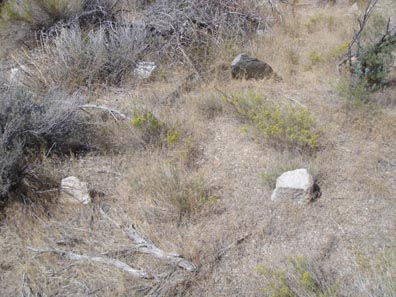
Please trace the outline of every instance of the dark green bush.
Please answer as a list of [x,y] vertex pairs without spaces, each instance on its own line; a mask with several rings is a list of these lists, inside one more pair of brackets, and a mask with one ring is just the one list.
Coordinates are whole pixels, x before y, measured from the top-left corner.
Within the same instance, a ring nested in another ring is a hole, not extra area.
[[369,85],[374,87],[378,86],[383,85],[388,74],[388,70],[392,62],[392,52],[396,50],[396,35],[389,37],[384,43],[378,44],[364,48],[361,53],[360,62],[357,66],[357,72]]

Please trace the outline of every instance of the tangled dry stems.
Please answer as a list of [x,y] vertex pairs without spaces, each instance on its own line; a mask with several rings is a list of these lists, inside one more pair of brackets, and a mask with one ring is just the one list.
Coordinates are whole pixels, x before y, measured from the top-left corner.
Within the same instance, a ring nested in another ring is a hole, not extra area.
[[81,115],[79,111],[79,105],[85,100],[78,94],[70,96],[63,92],[54,90],[42,96],[36,95],[21,87],[12,86],[3,89],[0,94],[0,149],[1,153],[0,164],[0,193],[1,201],[5,199],[12,189],[16,190],[31,168],[31,158],[36,159],[42,149],[51,152],[67,153],[72,151],[90,148],[89,141],[93,128]]

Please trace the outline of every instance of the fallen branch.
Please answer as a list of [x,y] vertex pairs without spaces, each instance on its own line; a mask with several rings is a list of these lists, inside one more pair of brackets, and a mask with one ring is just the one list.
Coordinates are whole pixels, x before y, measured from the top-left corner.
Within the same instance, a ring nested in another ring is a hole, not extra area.
[[193,263],[185,259],[178,254],[174,253],[169,253],[162,250],[157,247],[151,242],[145,239],[139,234],[135,228],[131,225],[124,229],[122,226],[111,218],[101,209],[101,213],[114,224],[125,232],[129,238],[133,241],[136,246],[136,251],[142,253],[151,255],[157,258],[165,261],[169,263],[174,266],[182,268],[190,272],[195,272],[197,268]]
[[301,107],[305,109],[307,109],[307,108],[306,106],[295,99],[288,97],[284,95],[283,96],[284,98],[289,100],[295,103]]
[[123,271],[132,276],[145,279],[152,279],[155,277],[144,271],[135,269],[123,262],[115,259],[102,257],[82,255],[70,252],[60,250],[56,249],[40,249],[28,247],[28,249],[35,252],[40,254],[45,253],[54,253],[70,260],[79,261],[89,261],[104,264],[115,267]]
[[117,115],[123,119],[124,120],[132,120],[132,118],[131,118],[117,110],[103,106],[90,104],[86,104],[84,105],[80,105],[79,108],[84,110],[85,109],[89,108],[103,110],[108,112],[114,117],[117,122],[118,120],[116,116]]
[[180,267],[188,271],[192,272],[196,271],[196,266],[191,262],[185,259],[179,255],[175,253],[168,253],[160,249],[150,242],[141,237],[133,226],[129,226],[125,231],[130,239],[135,243],[139,252],[152,255],[160,259],[170,263],[171,265]]

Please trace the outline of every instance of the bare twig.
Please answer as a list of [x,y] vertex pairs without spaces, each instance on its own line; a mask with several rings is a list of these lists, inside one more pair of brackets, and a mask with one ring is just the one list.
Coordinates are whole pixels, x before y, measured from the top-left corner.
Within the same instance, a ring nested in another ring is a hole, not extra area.
[[284,98],[289,100],[295,103],[301,107],[307,109],[307,108],[306,106],[295,99],[288,97],[284,95],[283,96]]
[[117,222],[110,217],[101,209],[101,213],[116,226],[124,231],[127,235],[133,242],[136,246],[136,250],[141,253],[149,254],[157,258],[165,261],[169,263],[174,266],[182,268],[190,272],[195,272],[197,268],[193,263],[185,259],[181,256],[179,254],[166,252],[160,249],[151,242],[143,238],[137,231],[133,225],[129,225],[127,228],[123,228],[121,224]]
[[115,119],[117,121],[118,121],[117,117],[114,115],[117,115],[124,120],[131,120],[131,118],[117,110],[107,107],[99,105],[87,104],[83,104],[85,105],[80,105],[79,108],[83,110],[87,108],[90,108],[102,110],[109,112]]
[[138,270],[133,268],[127,264],[121,261],[115,259],[103,257],[92,256],[82,255],[70,252],[60,250],[51,248],[41,249],[33,248],[28,246],[28,249],[39,254],[48,253],[54,253],[70,260],[89,262],[87,261],[99,263],[107,265],[112,266],[123,271],[132,276],[145,279],[152,279],[156,277],[142,270]]
[[126,230],[128,237],[135,243],[137,247],[139,252],[149,254],[154,256],[171,264],[171,265],[180,267],[188,271],[192,272],[196,271],[196,266],[191,262],[185,259],[179,255],[175,253],[168,253],[162,250],[157,247],[152,243],[140,236],[139,234],[133,226],[129,226]]

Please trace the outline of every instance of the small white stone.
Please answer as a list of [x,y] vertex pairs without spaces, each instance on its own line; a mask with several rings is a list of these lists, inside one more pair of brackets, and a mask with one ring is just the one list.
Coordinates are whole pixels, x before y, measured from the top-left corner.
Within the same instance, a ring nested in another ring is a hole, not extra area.
[[157,67],[155,63],[153,62],[141,61],[143,62],[138,62],[134,71],[135,75],[140,79],[146,79],[150,77],[152,73]]
[[80,181],[77,177],[71,176],[66,178],[62,179],[61,184],[61,201],[65,203],[80,203],[85,205],[91,203],[91,198],[89,194],[87,183]]

